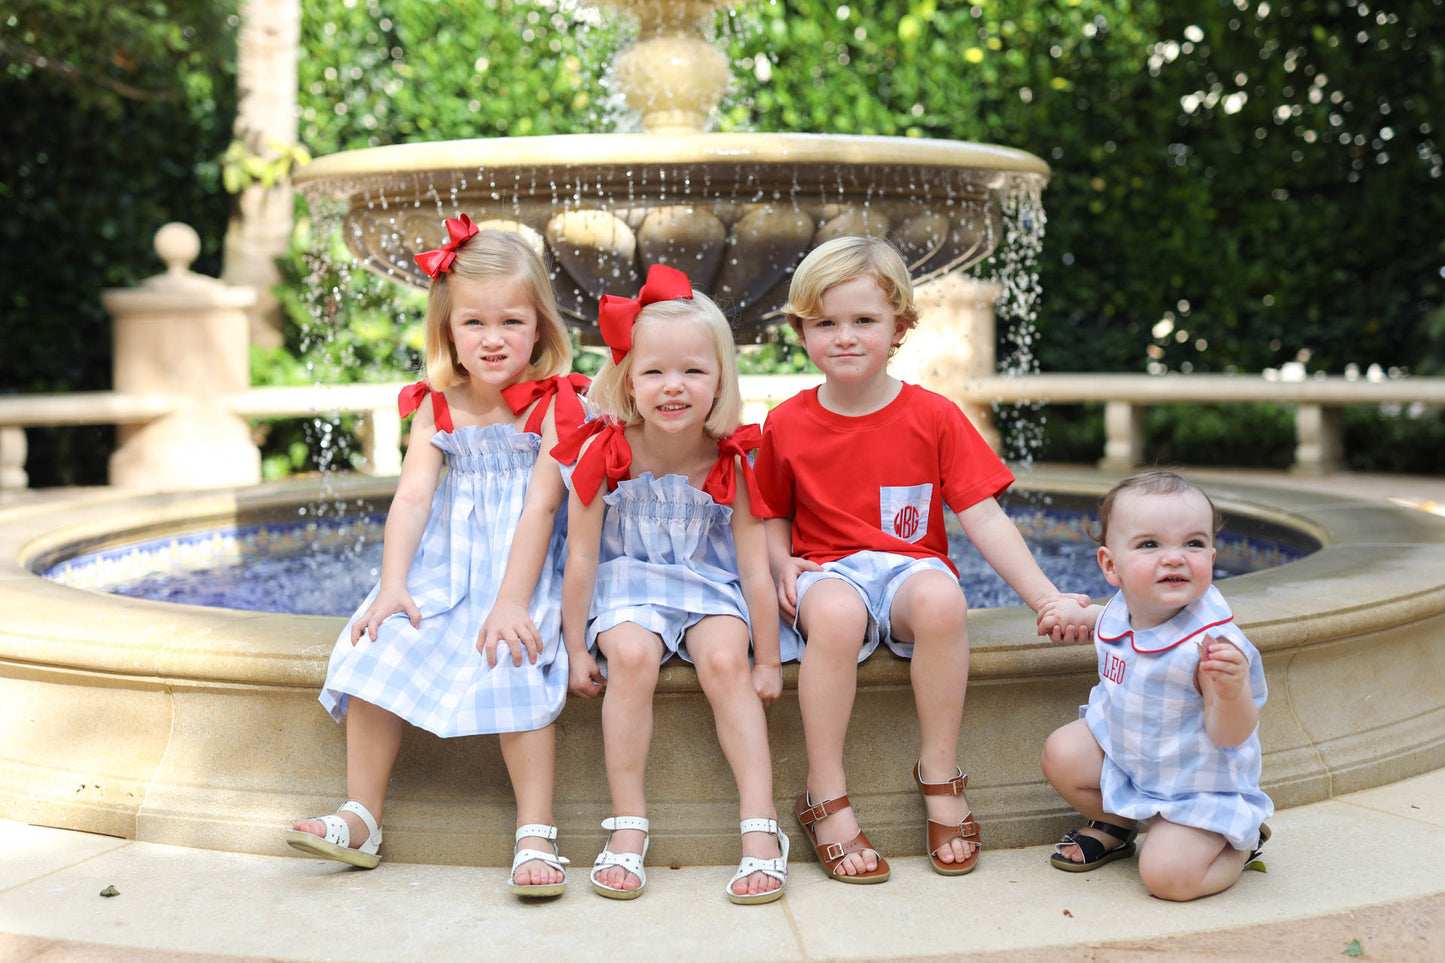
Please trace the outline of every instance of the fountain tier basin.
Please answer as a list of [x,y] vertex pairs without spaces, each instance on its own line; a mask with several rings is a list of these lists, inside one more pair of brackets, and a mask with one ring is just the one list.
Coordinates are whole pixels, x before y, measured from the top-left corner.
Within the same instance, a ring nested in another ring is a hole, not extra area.
[[[0,817],[165,843],[272,854],[286,853],[280,831],[293,817],[332,811],[345,794],[344,731],[321,710],[316,697],[341,619],[208,609],[102,595],[46,581],[30,571],[36,560],[78,546],[103,548],[134,533],[231,523],[322,497],[316,483],[288,483],[198,495],[98,495],[0,512],[0,744]],[[1294,529],[1323,547],[1297,562],[1229,579],[1226,589],[1240,622],[1263,654],[1271,694],[1261,722],[1265,788],[1282,808],[1401,779],[1445,763],[1445,519],[1388,504],[1243,484],[1211,484],[1206,487],[1230,516]],[[1018,607],[971,612],[972,670],[959,762],[972,773],[969,796],[990,847],[1038,844],[1055,838],[1073,819],[1038,771],[1038,751],[1050,730],[1074,717],[1095,677],[1091,648],[1054,646],[1033,636],[1032,613]],[[504,866],[510,859],[514,811],[496,740],[487,736],[444,741],[409,729],[388,800],[386,855],[395,860]],[[712,731],[711,716],[691,668],[674,662],[664,668],[656,702],[657,734],[649,768],[654,863],[733,863],[736,859],[736,793]],[[889,854],[921,854],[922,807],[909,777],[917,736],[906,663],[882,652],[864,663],[848,749],[852,795],[874,840]],[[558,724],[557,816],[565,854],[583,860],[603,843],[597,823],[608,814],[597,702],[570,700]],[[785,695],[769,712],[778,806],[785,813],[804,782],[805,764],[792,665],[785,670]],[[1094,473],[1039,472],[1021,484],[1066,496],[1097,498],[1114,480]],[[386,498],[389,481],[346,480],[334,494],[342,500]]]
[[559,307],[586,334],[594,331],[596,301],[602,293],[636,290],[651,263],[665,263],[686,271],[695,284],[717,297],[742,341],[758,337],[778,318],[793,267],[813,246],[834,236],[863,233],[889,238],[902,252],[916,282],[976,263],[993,252],[1004,236],[1004,209],[1019,197],[1036,198],[1048,178],[1048,164],[1024,151],[992,145],[923,139],[806,134],[690,133],[686,134],[596,134],[486,139],[389,145],[320,157],[297,172],[294,182],[312,202],[342,218],[342,236],[361,264],[383,275],[423,287],[428,282],[412,255],[446,241],[442,220],[464,211],[475,221],[520,231],[550,256]]

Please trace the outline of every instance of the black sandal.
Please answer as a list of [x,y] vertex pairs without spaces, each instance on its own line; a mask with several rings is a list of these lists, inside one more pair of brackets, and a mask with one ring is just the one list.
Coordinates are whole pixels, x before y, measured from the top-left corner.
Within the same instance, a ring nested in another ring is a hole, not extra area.
[[[1134,841],[1139,829],[1138,824],[1127,828],[1097,820],[1088,820],[1087,827],[1100,831],[1120,841],[1121,845],[1112,849],[1105,849],[1106,844],[1077,830],[1068,831],[1056,846],[1050,861],[1054,867],[1069,872],[1088,872],[1113,861],[1133,856],[1136,848]],[[1059,851],[1060,847],[1071,844],[1078,846],[1083,857],[1082,862],[1064,858]]]
[[[1270,839],[1272,833],[1267,824],[1261,824],[1258,834],[1258,841],[1256,846],[1251,852],[1245,862],[1245,868],[1248,869],[1261,860],[1263,844]],[[1261,861],[1260,866],[1264,866]]]

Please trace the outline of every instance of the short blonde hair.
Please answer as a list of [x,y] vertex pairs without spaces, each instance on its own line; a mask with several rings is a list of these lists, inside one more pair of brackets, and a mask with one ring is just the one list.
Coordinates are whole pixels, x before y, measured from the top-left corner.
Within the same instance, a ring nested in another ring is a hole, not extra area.
[[449,271],[440,273],[430,284],[425,321],[425,377],[432,390],[443,391],[466,380],[467,373],[458,360],[450,334],[449,321],[452,308],[451,278],[513,280],[527,287],[537,319],[537,337],[524,380],[533,380],[571,371],[571,341],[561,319],[547,270],[536,250],[519,234],[488,227],[462,243]]
[[1095,541],[1102,544],[1106,541],[1108,526],[1117,500],[1124,495],[1134,493],[1144,495],[1175,495],[1193,492],[1203,498],[1211,512],[1212,532],[1217,534],[1223,527],[1223,516],[1208,495],[1194,482],[1175,472],[1166,470],[1151,470],[1132,475],[1116,484],[1101,500],[1098,512],[1098,519],[1093,536]]
[[[719,362],[719,391],[705,423],[705,431],[714,438],[726,437],[737,429],[741,415],[742,404],[738,378],[736,351],[732,331],[721,309],[707,296],[695,291],[693,297],[652,303],[642,308],[634,322],[633,330],[644,324],[694,323],[705,329],[711,337]],[[630,350],[618,364],[609,356],[593,380],[587,399],[602,413],[628,425],[640,423],[640,417],[629,388],[634,354]]]
[[885,240],[865,235],[844,235],[821,244],[806,256],[793,273],[789,291],[789,300],[784,309],[787,321],[800,336],[804,319],[822,316],[822,297],[832,287],[863,277],[872,277],[884,293],[895,316],[907,332],[917,325],[919,315],[907,266],[899,252]]

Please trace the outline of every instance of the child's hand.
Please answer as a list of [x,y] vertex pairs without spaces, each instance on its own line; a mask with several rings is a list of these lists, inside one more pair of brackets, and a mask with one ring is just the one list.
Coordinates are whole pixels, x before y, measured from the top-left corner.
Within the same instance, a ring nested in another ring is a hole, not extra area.
[[1066,644],[1087,643],[1092,640],[1093,628],[1102,609],[1092,604],[1088,596],[1079,594],[1058,594],[1044,597],[1037,609],[1037,633],[1042,636],[1048,636],[1053,642]]
[[487,615],[477,638],[476,648],[486,659],[489,666],[495,667],[497,663],[499,646],[504,644],[511,651],[513,666],[521,666],[524,652],[529,663],[535,664],[542,648],[542,640],[525,607],[514,602],[499,600]]
[[780,608],[790,622],[796,618],[797,611],[796,582],[801,573],[809,571],[822,571],[822,566],[809,560],[790,555],[773,573],[777,585]]
[[769,707],[780,697],[783,685],[782,681],[781,666],[777,664],[766,665],[760,663],[753,666],[751,674],[753,686],[765,709]]
[[363,615],[352,624],[350,641],[353,646],[358,643],[364,631],[372,642],[376,640],[378,627],[388,617],[398,612],[405,612],[413,628],[419,628],[421,617],[418,608],[404,586],[397,588],[389,588],[384,585],[379,589],[376,597]]
[[1247,695],[1249,683],[1249,666],[1244,654],[1234,645],[1228,641],[1206,635],[1197,645],[1200,657],[1197,674],[1201,694],[1208,700],[1227,703]]
[[586,649],[579,652],[569,651],[569,691],[574,695],[587,699],[594,698],[601,693],[606,681],[594,657]]

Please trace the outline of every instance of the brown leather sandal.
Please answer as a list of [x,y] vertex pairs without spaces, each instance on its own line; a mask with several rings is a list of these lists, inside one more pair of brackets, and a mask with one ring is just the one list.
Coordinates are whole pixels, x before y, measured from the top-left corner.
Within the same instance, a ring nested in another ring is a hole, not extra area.
[[853,853],[876,849],[861,830],[847,843],[818,843],[814,829],[814,823],[851,806],[846,794],[813,805],[806,790],[796,800],[795,813],[802,829],[811,844],[818,859],[828,871],[831,878],[845,883],[858,884],[871,884],[885,882],[891,875],[889,865],[880,852],[877,866],[874,870],[852,875],[838,872],[837,868],[844,858]]
[[[929,858],[935,872],[948,876],[960,876],[975,870],[981,852],[980,829],[970,810],[959,824],[942,823],[928,818],[926,832]],[[915,764],[913,775],[920,792],[923,796],[961,795],[967,787],[968,776],[958,768],[956,776],[942,783],[925,783],[921,776],[921,760]],[[972,854],[961,862],[945,862],[938,857],[937,850],[954,839],[961,839],[974,845]]]

